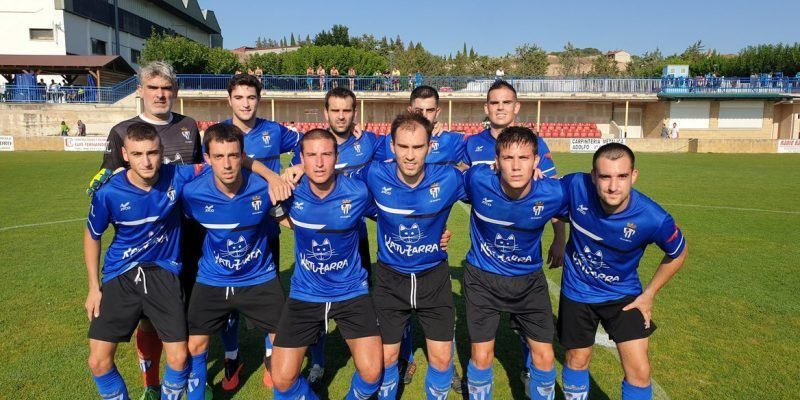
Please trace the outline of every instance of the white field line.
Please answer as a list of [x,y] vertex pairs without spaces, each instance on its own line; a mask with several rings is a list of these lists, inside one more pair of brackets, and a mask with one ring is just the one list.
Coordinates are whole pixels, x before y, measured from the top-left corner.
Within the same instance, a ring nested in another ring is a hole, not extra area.
[[[619,361],[619,355],[614,342],[608,338],[608,335],[600,325],[595,336],[595,343],[612,354]],[[653,390],[653,395],[654,399],[670,400],[671,399],[664,389],[651,377],[651,382]],[[555,282],[548,277],[546,277],[550,294],[557,300],[559,298],[561,289],[559,284]],[[457,202],[469,217],[470,213],[471,207],[462,202]]]
[[0,227],[0,232],[17,229],[32,227],[36,227],[41,226],[58,224],[74,222],[86,220],[84,216],[83,218],[79,218],[64,220],[44,222],[40,223],[26,224],[12,226],[4,227]]
[[693,204],[665,203],[659,203],[663,206],[682,207],[698,208],[740,211],[760,212],[769,213],[785,214],[794,215],[800,215],[800,211],[793,211],[775,210],[752,208],[746,208],[726,206],[699,205]]

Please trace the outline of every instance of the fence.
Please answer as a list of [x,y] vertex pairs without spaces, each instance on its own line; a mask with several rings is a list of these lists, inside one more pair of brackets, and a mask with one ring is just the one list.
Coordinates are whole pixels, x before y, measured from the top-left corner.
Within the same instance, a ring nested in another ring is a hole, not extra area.
[[0,97],[0,101],[12,103],[87,103],[112,104],[126,97],[135,91],[138,83],[137,77],[133,76],[111,87],[81,86],[64,86],[49,88],[43,85],[29,86],[6,85],[4,93]]

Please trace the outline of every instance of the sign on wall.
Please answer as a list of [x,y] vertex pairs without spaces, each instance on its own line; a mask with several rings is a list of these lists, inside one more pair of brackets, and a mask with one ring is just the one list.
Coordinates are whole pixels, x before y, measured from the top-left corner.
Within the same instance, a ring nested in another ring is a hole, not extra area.
[[0,136],[0,151],[14,151],[14,140],[13,136]]
[[105,151],[107,146],[107,141],[105,137],[64,137],[64,151]]
[[777,153],[800,153],[800,139],[786,139],[778,141],[778,148]]
[[605,139],[593,138],[576,138],[570,140],[570,153],[593,153],[603,145],[614,142],[614,143],[618,143],[625,144],[625,139],[619,139],[609,138]]

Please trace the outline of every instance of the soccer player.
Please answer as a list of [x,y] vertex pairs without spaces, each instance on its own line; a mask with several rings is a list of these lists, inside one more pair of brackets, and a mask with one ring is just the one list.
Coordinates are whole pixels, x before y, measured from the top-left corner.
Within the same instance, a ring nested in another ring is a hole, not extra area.
[[375,162],[366,173],[367,185],[378,207],[378,259],[373,296],[380,326],[383,345],[384,374],[378,398],[394,399],[397,393],[399,376],[397,364],[401,339],[411,312],[415,311],[425,333],[429,363],[425,383],[425,392],[428,399],[443,399],[449,391],[453,374],[452,351],[455,316],[447,254],[440,247],[438,239],[445,230],[445,225],[453,204],[464,197],[463,182],[460,172],[453,167],[442,165],[426,165],[425,160],[429,149],[432,127],[429,121],[419,114],[406,113],[396,117],[391,126],[392,146],[396,161],[387,163]]
[[[470,235],[472,243],[466,257],[467,263],[464,272],[464,290],[467,324],[472,345],[467,375],[470,399],[487,400],[492,398],[494,345],[501,312],[511,313],[511,324],[523,334],[532,354],[532,362],[526,366],[530,373],[529,390],[532,399],[552,399],[556,376],[552,341],[554,334],[553,318],[546,277],[542,269],[541,239],[544,227],[553,217],[562,213],[567,201],[559,181],[552,179],[533,181],[533,175],[538,159],[537,138],[530,129],[522,127],[507,127],[498,136],[495,147],[497,172],[485,164],[472,167],[465,174],[465,189],[472,208],[470,215]],[[564,229],[554,229],[555,235],[549,259],[564,257]],[[553,224],[564,224],[558,220]]]
[[[426,164],[436,164],[457,166],[465,157],[465,142],[462,134],[455,132],[443,131],[438,134],[434,133],[431,139],[431,146],[425,161]],[[441,110],[439,106],[439,95],[435,88],[428,86],[419,86],[411,92],[408,112],[420,114],[436,127]],[[410,319],[402,339],[400,357],[404,384],[409,385],[413,381],[413,377],[416,371],[416,364],[414,360],[413,337]],[[389,136],[382,136],[375,158],[377,160],[394,160],[394,155],[391,148],[391,141]],[[458,374],[458,370],[454,368],[452,387],[457,393],[461,393],[462,389],[461,379]],[[455,353],[455,343],[453,347]]]
[[[490,87],[487,93],[487,100],[484,106],[484,110],[490,122],[489,128],[467,139],[465,157],[464,162],[469,165],[473,165],[485,163],[492,164],[495,160],[494,150],[497,137],[501,131],[507,127],[512,126],[521,106],[517,99],[517,93],[513,86],[503,80],[496,80]],[[555,177],[557,173],[549,148],[541,137],[537,136],[539,162],[538,167],[546,177]]]
[[[163,147],[162,164],[194,164],[202,162],[200,137],[196,122],[191,118],[171,111],[178,94],[178,81],[172,66],[164,62],[156,61],[142,66],[139,75],[138,93],[142,100],[142,114],[114,126],[109,133],[106,150],[100,170],[91,181],[87,191],[90,195],[108,179],[114,171],[129,166],[123,155],[123,144],[128,127],[136,123],[148,123],[156,129]],[[159,395],[159,366],[162,350],[162,344],[153,326],[144,318],[136,334],[136,346],[145,387],[141,400],[157,399]],[[202,232],[195,224],[184,223],[180,239],[186,245],[180,246],[184,267],[181,271],[181,278],[188,296],[199,256],[198,248],[195,244],[201,242]]]
[[[272,171],[279,173],[281,169],[280,158],[281,154],[291,151],[298,144],[299,134],[273,121],[258,118],[257,114],[262,86],[261,80],[252,75],[240,74],[232,77],[228,84],[228,102],[232,112],[232,118],[222,122],[238,127],[244,133],[244,150],[248,157],[260,161]],[[238,314],[233,313],[228,323],[222,331],[221,335],[225,352],[225,372],[222,385],[223,389],[230,391],[236,389],[240,383],[239,374],[243,367],[238,352]],[[268,243],[276,268],[275,273],[279,274],[280,228],[272,218],[266,220],[267,227]],[[265,348],[263,385],[272,388],[270,372],[271,341],[265,336]],[[289,195],[285,183],[277,176],[275,181],[269,180],[270,188],[285,187],[279,197],[284,200]]]
[[[167,364],[160,396],[167,398],[184,390],[188,373],[187,356],[187,337],[183,297],[178,276],[181,268],[179,243],[181,220],[178,196],[184,186],[194,175],[194,168],[188,166],[181,168],[171,165],[162,165],[162,146],[157,132],[152,126],[142,123],[129,124],[123,141],[122,158],[130,165],[130,169],[113,177],[92,199],[84,240],[85,260],[88,274],[89,290],[85,305],[90,323],[89,334],[89,365],[102,399],[128,399],[128,392],[123,379],[113,364],[118,342],[129,341],[141,315],[148,317],[164,344]],[[101,288],[98,274],[102,235],[109,225],[114,225],[115,233],[104,259]]]
[[336,137],[326,130],[316,129],[305,134],[300,142],[300,156],[305,173],[291,199],[282,204],[288,213],[287,221],[294,230],[296,267],[292,276],[289,297],[282,312],[274,344],[273,365],[274,394],[276,399],[317,398],[304,377],[300,376],[301,365],[308,346],[318,341],[321,332],[327,332],[329,318],[334,319],[349,347],[356,367],[346,399],[367,399],[379,389],[382,367],[382,346],[373,303],[368,291],[367,269],[362,267],[358,246],[364,215],[375,215],[375,206],[365,184],[361,180],[348,178],[343,174],[336,174],[338,146]]
[[[591,174],[579,173],[567,175],[562,180],[569,196],[568,215],[572,227],[566,249],[557,326],[559,341],[567,349],[565,366],[562,374],[565,397],[569,399],[587,399],[589,389],[589,365],[597,327],[600,322],[617,346],[624,372],[622,384],[622,398],[627,400],[652,399],[648,353],[649,337],[656,328],[651,318],[653,302],[657,292],[679,271],[687,256],[687,246],[683,235],[670,214],[652,200],[633,188],[638,176],[633,153],[626,145],[610,143],[599,148],[594,154]],[[665,253],[653,277],[643,291],[637,271],[643,253],[650,243],[655,243]]]
[[[342,173],[347,176],[358,175],[361,170],[372,162],[380,142],[374,132],[364,131],[356,132],[357,100],[353,92],[343,87],[339,87],[328,91],[325,97],[324,115],[329,125],[329,130],[337,142],[338,156],[335,166],[336,171]],[[326,335],[323,331],[320,339],[317,343],[311,346],[311,367],[309,371],[308,380],[313,389],[318,390],[324,375],[324,350]],[[358,249],[361,261],[361,266],[367,271],[367,283],[371,286],[372,277],[371,256],[366,224],[362,219],[358,229],[359,235]],[[297,146],[292,160],[293,168],[297,170],[299,176],[306,172],[301,157],[302,150]]]
[[189,351],[192,357],[192,366],[187,388],[187,400],[204,399],[207,374],[206,359],[210,335],[220,331],[226,323],[231,312],[236,311],[245,316],[256,328],[274,334],[284,301],[283,291],[275,272],[276,267],[269,247],[266,220],[272,216],[268,212],[270,200],[267,181],[257,175],[241,169],[244,152],[244,137],[239,129],[232,125],[218,124],[207,129],[203,140],[206,161],[214,172],[200,177],[186,186],[183,195],[183,211],[207,229],[197,277],[188,310]]

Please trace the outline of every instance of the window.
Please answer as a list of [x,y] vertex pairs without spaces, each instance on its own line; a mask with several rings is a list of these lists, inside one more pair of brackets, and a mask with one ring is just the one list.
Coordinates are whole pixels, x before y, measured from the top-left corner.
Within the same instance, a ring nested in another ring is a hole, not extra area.
[[32,28],[29,29],[30,39],[33,40],[54,40],[54,36],[53,29],[38,29]]
[[140,50],[132,49],[131,48],[130,53],[131,63],[135,64],[139,64],[139,61],[141,57],[141,53]]
[[106,47],[106,42],[101,40],[92,38],[91,41],[91,51],[93,55],[105,55],[107,54]]

